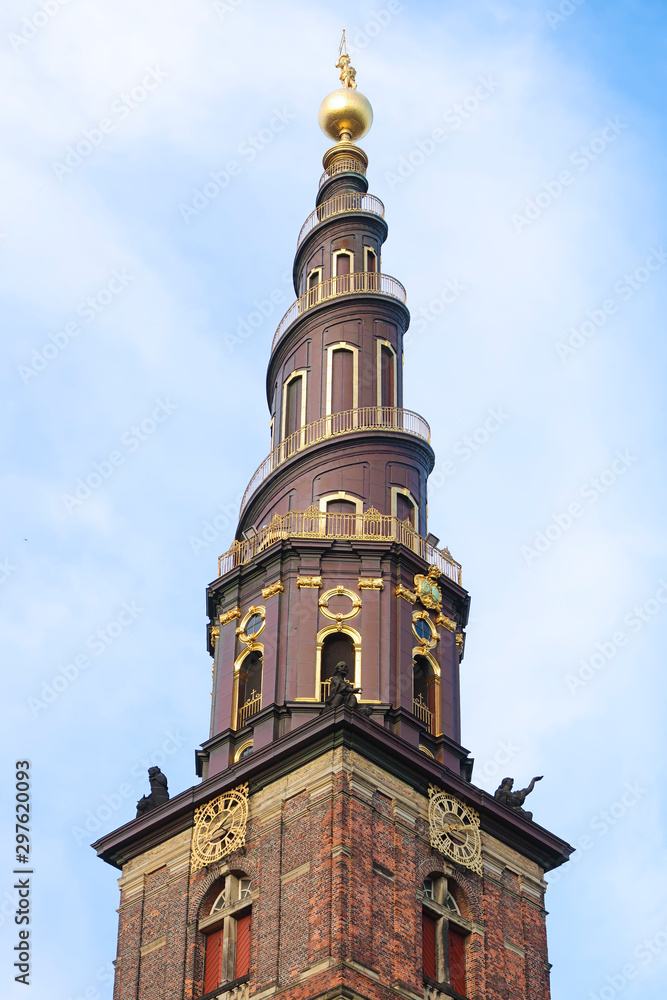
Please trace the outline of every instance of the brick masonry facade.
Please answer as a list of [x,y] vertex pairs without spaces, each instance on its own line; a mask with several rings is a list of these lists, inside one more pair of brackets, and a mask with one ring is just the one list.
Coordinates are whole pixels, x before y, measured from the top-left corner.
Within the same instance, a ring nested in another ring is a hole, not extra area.
[[[252,879],[252,941],[250,978],[245,990],[255,1000],[280,995],[296,1000],[341,995],[379,1000],[397,995],[412,999],[424,997],[421,950],[422,884],[433,873],[446,874],[462,913],[459,925],[466,930],[467,1000],[549,1000],[549,977],[546,945],[543,870],[487,833],[483,833],[484,876],[450,862],[429,845],[428,798],[354,751],[339,747],[251,794],[246,845],[221,862],[192,873],[190,869],[191,827],[128,862],[123,868],[114,1000],[194,1000],[202,995],[205,936],[198,925],[208,912],[224,875],[240,871]],[[228,996],[225,986],[213,995]]]

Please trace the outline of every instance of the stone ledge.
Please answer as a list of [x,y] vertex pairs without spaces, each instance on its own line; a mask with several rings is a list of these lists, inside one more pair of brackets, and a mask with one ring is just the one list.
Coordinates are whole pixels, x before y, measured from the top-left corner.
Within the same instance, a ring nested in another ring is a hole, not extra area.
[[166,943],[166,936],[164,936],[140,947],[140,952],[141,958],[164,947]]

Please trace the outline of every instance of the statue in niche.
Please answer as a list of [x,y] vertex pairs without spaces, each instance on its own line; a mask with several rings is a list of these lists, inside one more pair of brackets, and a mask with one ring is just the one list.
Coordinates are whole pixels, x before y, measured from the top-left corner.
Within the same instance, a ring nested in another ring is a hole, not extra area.
[[158,766],[152,766],[148,771],[151,790],[149,796],[144,796],[138,801],[136,818],[143,816],[148,812],[160,806],[169,800],[168,786],[166,777]]
[[536,782],[542,780],[543,776],[536,776],[531,781],[527,788],[515,791],[513,789],[514,779],[509,777],[504,778],[494,794],[495,799],[531,820],[533,816],[532,812],[524,810],[522,807],[527,796],[533,791]]
[[356,695],[361,693],[361,688],[354,687],[347,677],[349,670],[346,661],[340,661],[336,664],[331,680],[329,694],[325,703],[328,707],[334,709],[343,706],[351,709],[355,709],[361,714],[369,716],[372,712],[371,705],[360,706],[357,699]]

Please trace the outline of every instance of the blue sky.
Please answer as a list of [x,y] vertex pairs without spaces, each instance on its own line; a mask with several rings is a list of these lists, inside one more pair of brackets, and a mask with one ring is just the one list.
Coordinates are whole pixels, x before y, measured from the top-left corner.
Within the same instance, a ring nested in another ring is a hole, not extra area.
[[[530,799],[537,820],[581,848],[547,893],[553,998],[662,1000],[667,977],[663,640],[665,628],[664,433],[665,48],[667,9],[661,2],[347,2],[190,1],[74,0],[44,18],[37,3],[11,0],[1,13],[0,66],[3,83],[0,222],[4,310],[1,623],[5,668],[4,781],[9,788],[14,759],[32,759],[35,799],[34,1000],[110,999],[109,962],[116,956],[116,874],[86,846],[100,833],[132,818],[150,763],[161,764],[174,794],[194,783],[193,751],[208,734],[210,660],[205,648],[204,591],[233,535],[238,499],[270,445],[263,379],[273,331],[293,295],[287,280],[299,229],[313,206],[326,141],[316,125],[319,102],[336,84],[335,59],[341,27],[347,27],[360,87],[374,106],[375,124],[365,141],[371,191],[385,201],[390,230],[382,267],[405,284],[415,322],[405,361],[405,403],[430,421],[438,462],[430,495],[430,527],[461,563],[473,604],[463,668],[463,740],[476,759],[475,781],[492,792],[503,775],[546,775]],[[23,996],[11,980],[11,884],[6,863],[0,906],[2,996]],[[47,706],[37,702],[82,654],[89,660]],[[285,297],[245,339],[243,322],[273,294]],[[0,850],[11,860],[11,828],[1,826]],[[70,151],[87,135],[91,150],[77,163]],[[215,173],[220,190],[193,201]],[[263,129],[264,140],[253,157],[249,141]],[[76,485],[93,476],[89,496]],[[428,145],[438,127],[446,139]]]

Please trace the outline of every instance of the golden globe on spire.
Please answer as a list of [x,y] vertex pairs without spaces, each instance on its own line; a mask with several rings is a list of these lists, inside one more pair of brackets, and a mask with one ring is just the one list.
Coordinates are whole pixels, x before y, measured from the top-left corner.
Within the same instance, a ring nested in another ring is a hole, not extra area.
[[367,134],[372,124],[373,114],[371,106],[366,97],[357,90],[356,71],[350,64],[350,58],[346,49],[345,31],[343,31],[338,58],[335,64],[341,71],[340,76],[342,87],[328,95],[321,104],[318,115],[319,124],[325,135],[339,142],[353,142]]

